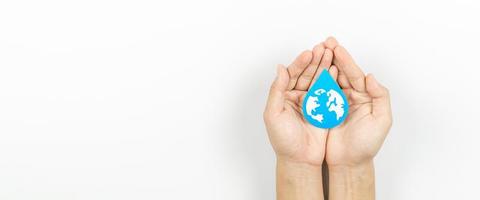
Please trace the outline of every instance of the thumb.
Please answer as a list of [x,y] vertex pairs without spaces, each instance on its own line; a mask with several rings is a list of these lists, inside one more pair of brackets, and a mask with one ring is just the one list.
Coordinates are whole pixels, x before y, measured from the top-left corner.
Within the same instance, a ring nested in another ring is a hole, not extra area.
[[282,65],[278,65],[277,68],[277,76],[275,80],[271,86],[265,111],[265,115],[274,115],[278,114],[282,111],[283,111],[285,99],[285,93],[287,90],[288,85],[289,81],[289,75],[287,69]]
[[368,93],[372,99],[372,114],[376,117],[381,118],[385,118],[391,120],[391,114],[390,97],[388,89],[381,85],[375,78],[372,74],[368,74],[366,78],[366,88]]

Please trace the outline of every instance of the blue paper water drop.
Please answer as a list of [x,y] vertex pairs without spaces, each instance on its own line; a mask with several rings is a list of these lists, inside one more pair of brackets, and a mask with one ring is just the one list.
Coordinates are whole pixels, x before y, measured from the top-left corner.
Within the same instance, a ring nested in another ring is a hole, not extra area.
[[349,107],[346,96],[342,90],[339,86],[331,76],[328,71],[324,69],[317,80],[309,90],[306,95],[303,104],[303,114],[305,119],[311,124],[319,128],[332,128],[337,126],[343,122],[346,118],[348,114]]

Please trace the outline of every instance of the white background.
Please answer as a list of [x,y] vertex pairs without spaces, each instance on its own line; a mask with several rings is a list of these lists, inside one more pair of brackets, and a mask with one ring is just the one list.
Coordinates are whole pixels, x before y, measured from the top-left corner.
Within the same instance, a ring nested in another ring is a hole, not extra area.
[[411,199],[478,199],[478,180],[480,176],[479,98],[480,6],[476,1],[348,1],[275,1],[241,0],[122,1],[116,0],[52,1],[1,0],[0,5],[0,200],[26,199],[116,199],[252,199],[259,200],[274,199],[274,155],[265,133],[262,116],[266,94],[278,63],[288,64],[300,52],[333,35],[347,48],[366,72],[374,73],[391,91],[394,114],[394,125],[376,161],[378,199],[398,200]]

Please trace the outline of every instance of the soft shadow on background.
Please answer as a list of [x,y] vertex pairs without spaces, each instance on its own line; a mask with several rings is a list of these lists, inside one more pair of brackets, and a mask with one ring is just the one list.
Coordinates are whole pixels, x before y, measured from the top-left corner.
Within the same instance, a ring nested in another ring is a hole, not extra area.
[[[234,107],[233,118],[229,119],[231,123],[231,132],[227,133],[228,137],[226,139],[231,151],[231,156],[236,157],[235,161],[238,172],[243,178],[248,180],[248,185],[244,189],[254,196],[249,198],[261,200],[275,198],[275,182],[274,178],[275,172],[275,156],[268,140],[268,136],[263,123],[263,112],[268,92],[268,87],[264,87],[271,81],[272,76],[266,76],[267,70],[259,71],[251,71],[245,78],[249,81],[245,81],[246,84],[235,94],[237,95]],[[265,67],[260,67],[257,69],[265,69]]]

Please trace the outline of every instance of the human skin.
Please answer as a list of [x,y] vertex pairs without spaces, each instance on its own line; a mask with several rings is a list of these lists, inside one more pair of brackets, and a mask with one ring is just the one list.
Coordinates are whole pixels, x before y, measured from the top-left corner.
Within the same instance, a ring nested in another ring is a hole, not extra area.
[[[333,55],[332,51],[328,49],[322,43],[315,46],[312,51],[307,50],[303,52],[286,68],[280,64],[277,68],[277,76],[271,87],[266,108],[264,114],[264,118],[269,138],[276,154],[277,160],[277,199],[300,199],[304,200],[313,199],[323,199],[322,178],[322,166],[325,156],[326,139],[328,130],[316,128],[304,120],[301,109],[302,102],[307,90],[312,84],[314,80],[323,69],[329,69],[332,63]],[[335,77],[337,73],[336,68],[331,68],[330,73]]]
[[[323,199],[322,178],[321,166],[324,158],[327,163],[329,175],[329,199],[375,199],[373,159],[381,146],[387,134],[392,122],[388,90],[379,84],[372,75],[365,76],[345,49],[333,38],[328,38],[325,42],[315,46],[312,51],[305,51],[297,57],[293,63],[286,68],[280,65],[277,69],[277,77],[272,85],[264,114],[264,118],[270,140],[277,156],[277,199]],[[323,69],[327,69],[346,94],[350,108],[349,115],[343,124],[330,130],[317,128],[309,124],[303,117],[301,109],[303,99],[307,90],[314,82]]]
[[328,38],[325,42],[326,48],[334,51],[334,58],[333,63],[338,69],[338,76],[337,80],[346,95],[350,106],[349,115],[343,123],[339,126],[329,130],[326,145],[326,155],[325,159],[328,166],[329,182],[329,199],[336,200],[354,199],[357,200],[370,200],[375,199],[375,184],[373,159],[381,147],[387,135],[392,124],[392,116],[389,91],[376,80],[372,74],[365,75],[344,47],[340,46],[334,38]]

